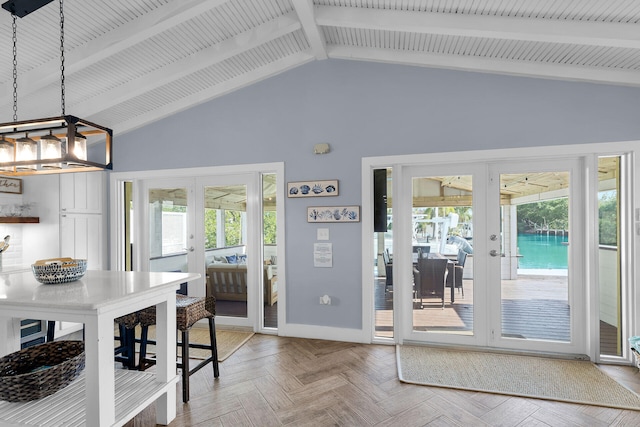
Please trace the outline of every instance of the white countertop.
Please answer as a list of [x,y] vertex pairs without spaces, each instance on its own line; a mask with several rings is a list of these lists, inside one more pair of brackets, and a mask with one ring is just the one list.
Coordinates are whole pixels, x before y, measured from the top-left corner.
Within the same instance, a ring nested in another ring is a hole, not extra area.
[[0,274],[3,273],[10,273],[24,271],[31,271],[31,266],[29,265],[18,265],[8,266],[0,265]]
[[58,308],[68,308],[94,310],[117,303],[127,301],[128,297],[134,294],[138,296],[146,294],[153,294],[161,288],[178,284],[199,277],[199,275],[190,273],[146,272],[123,272],[88,270],[83,278],[76,281],[63,284],[42,284],[37,281],[31,271],[17,271],[9,273],[3,271],[0,275],[0,308],[10,306]]

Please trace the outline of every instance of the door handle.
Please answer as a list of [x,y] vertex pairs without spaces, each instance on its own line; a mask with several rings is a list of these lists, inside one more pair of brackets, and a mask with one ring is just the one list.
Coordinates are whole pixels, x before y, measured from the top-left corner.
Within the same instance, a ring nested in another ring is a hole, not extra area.
[[489,252],[490,256],[495,257],[499,255],[497,251],[496,250],[492,250]]
[[193,246],[192,246],[188,248],[183,248],[183,250],[190,252],[194,252],[194,250],[195,250]]

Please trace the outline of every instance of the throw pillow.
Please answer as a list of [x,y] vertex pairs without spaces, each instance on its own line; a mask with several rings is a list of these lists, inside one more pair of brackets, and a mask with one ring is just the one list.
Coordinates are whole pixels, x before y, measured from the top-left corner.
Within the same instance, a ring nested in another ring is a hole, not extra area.
[[233,254],[235,255],[226,256],[227,262],[230,264],[238,264],[238,262],[237,255]]
[[237,263],[240,264],[246,264],[247,262],[247,255],[245,254],[237,254]]

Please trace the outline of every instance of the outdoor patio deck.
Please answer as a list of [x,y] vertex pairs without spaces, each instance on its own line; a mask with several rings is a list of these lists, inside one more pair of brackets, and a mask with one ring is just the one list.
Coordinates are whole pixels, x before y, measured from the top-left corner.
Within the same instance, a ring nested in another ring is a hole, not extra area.
[[[560,276],[543,277],[539,276],[521,276],[516,280],[502,280],[503,301],[502,306],[503,334],[510,337],[558,341],[568,341],[570,337],[569,322],[570,308],[567,302],[567,278]],[[446,290],[444,310],[439,298],[425,299],[422,309],[418,300],[414,300],[413,321],[416,330],[466,334],[471,334],[473,330],[473,280],[464,280],[464,298],[459,290],[455,291],[455,303],[450,303],[450,288]],[[376,314],[376,335],[382,337],[393,337],[393,291],[385,291],[384,278],[376,280],[375,306]],[[616,328],[605,323],[601,323],[601,354],[617,354]]]

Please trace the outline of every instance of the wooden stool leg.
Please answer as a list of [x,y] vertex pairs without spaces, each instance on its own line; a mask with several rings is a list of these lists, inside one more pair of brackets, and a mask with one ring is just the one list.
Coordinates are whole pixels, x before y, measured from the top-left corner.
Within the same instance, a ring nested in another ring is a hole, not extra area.
[[124,328],[125,332],[126,348],[126,352],[128,360],[127,364],[127,368],[133,370],[131,369],[136,369],[136,362],[135,357],[136,359],[135,348],[135,328],[130,329]]
[[214,377],[217,378],[219,377],[218,352],[217,349],[217,343],[215,329],[215,322],[214,317],[209,317],[209,327],[210,339],[212,354],[212,362],[214,373]]
[[189,362],[189,332],[190,331],[186,330],[182,332],[182,340],[181,344],[182,356],[182,384],[183,402],[189,402],[189,379],[190,375]]
[[144,370],[147,368],[146,357],[146,350],[148,338],[148,326],[142,326],[141,331],[140,349],[139,362],[139,370]]
[[56,322],[54,321],[47,321],[47,327],[46,342],[50,342],[54,340],[55,332],[55,328]]

